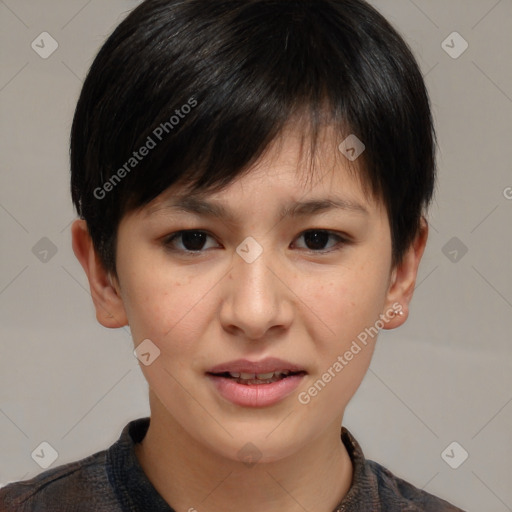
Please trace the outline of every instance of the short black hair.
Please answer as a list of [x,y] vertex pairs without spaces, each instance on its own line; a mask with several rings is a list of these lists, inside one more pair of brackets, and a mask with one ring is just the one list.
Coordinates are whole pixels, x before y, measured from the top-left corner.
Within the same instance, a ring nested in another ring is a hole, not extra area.
[[117,228],[123,215],[147,204],[175,183],[187,184],[192,192],[221,190],[254,164],[292,119],[307,116],[313,149],[320,129],[328,124],[337,128],[341,141],[351,133],[363,142],[366,148],[357,161],[360,181],[385,205],[390,223],[393,263],[398,264],[419,230],[421,217],[431,200],[435,182],[435,153],[436,139],[428,95],[419,66],[406,42],[379,12],[364,0],[145,0],[126,17],[102,46],[88,73],[78,101],[71,130],[71,195],[78,214],[85,219],[96,250],[107,270],[116,275],[115,261]]

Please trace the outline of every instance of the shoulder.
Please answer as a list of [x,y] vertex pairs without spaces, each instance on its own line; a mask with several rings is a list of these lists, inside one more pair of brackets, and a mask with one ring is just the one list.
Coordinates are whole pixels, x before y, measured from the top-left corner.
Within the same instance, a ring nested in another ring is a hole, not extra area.
[[110,485],[106,467],[106,451],[101,451],[78,461],[60,466],[46,471],[29,480],[11,483],[0,489],[0,510],[8,512],[44,512],[48,511],[56,512],[72,510],[78,512],[92,511],[97,512],[115,511],[119,510],[117,501]]
[[418,488],[406,481],[396,476],[385,467],[371,460],[365,460],[367,468],[374,476],[378,490],[379,497],[386,510],[414,512],[463,512],[462,509],[456,507],[444,500]]
[[341,438],[347,450],[353,465],[353,474],[352,485],[336,512],[361,512],[369,510],[384,510],[388,512],[464,512],[459,508],[455,507],[446,501],[416,487],[395,475],[385,467],[371,460],[366,459],[358,442],[346,428],[342,427]]

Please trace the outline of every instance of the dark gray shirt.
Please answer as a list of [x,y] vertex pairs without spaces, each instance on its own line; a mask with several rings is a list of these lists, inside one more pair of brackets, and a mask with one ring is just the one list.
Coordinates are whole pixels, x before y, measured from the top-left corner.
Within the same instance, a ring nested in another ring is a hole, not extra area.
[[[141,511],[160,512],[174,512],[158,493],[145,475],[135,454],[134,445],[143,439],[149,425],[149,418],[141,418],[131,422],[124,428],[119,440],[109,448],[78,461],[48,470],[29,480],[10,484],[0,490],[0,512],[137,512]],[[417,488],[397,477],[380,465],[365,458],[359,445],[346,428],[342,427],[341,438],[353,463],[353,481],[347,494],[333,512],[413,512],[417,511],[440,512],[456,512],[461,510],[438,498]]]

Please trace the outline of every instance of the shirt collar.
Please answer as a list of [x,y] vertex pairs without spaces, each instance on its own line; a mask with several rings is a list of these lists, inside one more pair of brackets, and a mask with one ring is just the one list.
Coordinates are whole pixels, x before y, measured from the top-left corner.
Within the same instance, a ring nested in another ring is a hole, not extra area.
[[145,474],[135,454],[135,444],[141,442],[145,435],[149,426],[150,418],[141,418],[130,422],[124,428],[118,441],[107,450],[107,473],[111,484],[124,512],[136,512],[142,510],[149,510],[156,512],[175,512],[163,499],[156,490]]
[[369,466],[365,458],[362,450],[359,444],[349,431],[345,427],[341,427],[341,439],[346,448],[353,465],[353,473],[352,482],[349,490],[341,502],[336,508],[334,512],[363,511],[372,510],[372,512],[379,512],[381,509],[378,491],[379,486],[376,475]]

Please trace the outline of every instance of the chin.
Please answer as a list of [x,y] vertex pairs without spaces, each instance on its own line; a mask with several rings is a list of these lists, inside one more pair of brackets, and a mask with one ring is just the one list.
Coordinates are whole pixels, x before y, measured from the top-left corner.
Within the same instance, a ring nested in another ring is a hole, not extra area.
[[224,444],[218,443],[214,445],[210,445],[210,448],[220,456],[235,462],[242,462],[248,467],[252,467],[256,464],[269,464],[283,460],[295,454],[300,448],[300,443],[296,439],[292,441],[287,437],[283,438],[276,432],[269,436],[269,434],[275,427],[275,423],[271,429],[267,429],[263,432],[254,430],[254,435],[250,430],[246,430],[240,435],[233,435],[233,438],[226,439]]

